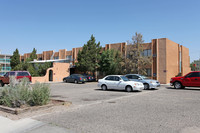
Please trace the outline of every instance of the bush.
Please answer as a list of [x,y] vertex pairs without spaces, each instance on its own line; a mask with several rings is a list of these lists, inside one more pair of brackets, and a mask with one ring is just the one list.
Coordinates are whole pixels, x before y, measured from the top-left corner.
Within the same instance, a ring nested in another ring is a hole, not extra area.
[[34,84],[31,95],[31,98],[30,105],[34,106],[37,105],[44,105],[48,103],[50,95],[50,92],[49,85],[45,84],[35,83],[37,84]]
[[26,104],[27,105],[33,106],[38,105],[44,105],[48,103],[50,96],[50,90],[48,85],[39,83],[34,84],[32,88],[27,78],[24,78],[19,81],[21,82],[16,81],[16,79],[14,78],[10,78],[10,86],[7,86],[3,88],[0,92],[0,105],[4,105],[6,106],[15,108],[16,107],[21,107],[21,106]]

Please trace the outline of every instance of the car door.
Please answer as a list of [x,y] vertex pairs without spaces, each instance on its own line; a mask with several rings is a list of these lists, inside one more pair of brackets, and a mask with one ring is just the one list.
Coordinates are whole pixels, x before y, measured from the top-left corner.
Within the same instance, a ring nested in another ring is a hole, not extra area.
[[73,75],[71,75],[68,80],[70,81],[68,82],[74,82],[74,80],[75,76]]
[[120,81],[121,83],[120,79],[122,79],[118,76],[114,76],[113,84],[113,88],[116,89],[120,90],[121,86],[120,88]]
[[198,72],[197,82],[196,83],[199,88],[200,86],[200,72]]
[[200,83],[200,79],[199,72],[193,72],[191,79],[191,81],[194,87],[195,86],[199,86],[200,85],[199,81]]
[[116,76],[115,79],[115,83],[114,83],[116,87],[116,89],[120,90],[124,90],[125,88],[125,84],[123,80],[118,76]]
[[183,78],[184,85],[187,86],[200,86],[200,73],[198,72],[192,72],[190,73]]
[[105,83],[108,89],[115,89],[116,88],[114,84],[115,83],[114,79],[115,80],[114,76],[109,76],[105,78]]

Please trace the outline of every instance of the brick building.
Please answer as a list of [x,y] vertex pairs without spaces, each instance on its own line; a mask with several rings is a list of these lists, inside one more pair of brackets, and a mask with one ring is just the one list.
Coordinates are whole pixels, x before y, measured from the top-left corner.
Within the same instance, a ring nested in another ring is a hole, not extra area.
[[[153,57],[153,62],[151,67],[147,71],[148,74],[151,78],[156,79],[162,83],[168,83],[170,82],[170,78],[175,76],[179,74],[184,75],[190,71],[190,64],[189,49],[166,38],[161,38],[159,39],[154,39],[149,43],[144,43],[143,46],[144,52],[144,56],[147,56],[152,55]],[[70,52],[65,49],[63,49],[59,50],[59,52],[49,51],[45,51],[44,50],[42,54],[37,54],[38,56],[37,60],[32,62],[43,62],[47,61],[56,62],[61,62],[70,63],[70,73],[74,72],[73,66],[74,68],[75,63],[77,60],[77,55],[79,50],[82,50],[81,46],[80,48],[73,48]],[[106,44],[102,49],[102,50],[113,49],[120,51],[124,56],[126,53],[126,50],[130,47],[124,42],[122,43]],[[21,61],[27,60],[25,59],[29,57],[30,57],[30,53],[27,53],[20,57]]]

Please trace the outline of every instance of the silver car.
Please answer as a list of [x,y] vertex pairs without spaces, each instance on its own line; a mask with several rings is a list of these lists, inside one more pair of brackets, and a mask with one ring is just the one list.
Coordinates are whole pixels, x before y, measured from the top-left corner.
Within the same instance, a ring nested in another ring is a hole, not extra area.
[[126,90],[127,92],[136,91],[142,91],[144,89],[144,85],[141,82],[131,81],[127,78],[125,76],[119,75],[109,75],[103,78],[104,79],[99,79],[98,82],[98,87],[100,87],[103,89],[101,90],[113,89],[122,90]]
[[144,89],[154,89],[160,87],[160,83],[156,80],[150,79],[145,76],[144,76],[137,74],[126,74],[128,75],[124,75],[130,80],[133,81],[142,82],[144,85]]

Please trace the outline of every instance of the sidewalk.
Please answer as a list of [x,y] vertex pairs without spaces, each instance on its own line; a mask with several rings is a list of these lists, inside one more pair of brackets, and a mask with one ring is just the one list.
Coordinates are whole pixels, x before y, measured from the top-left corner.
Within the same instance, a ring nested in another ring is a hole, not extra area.
[[35,120],[28,118],[18,120],[14,121],[2,116],[0,116],[0,133],[72,133],[74,132],[67,130],[69,129],[61,128],[59,127],[54,125],[48,124]]

